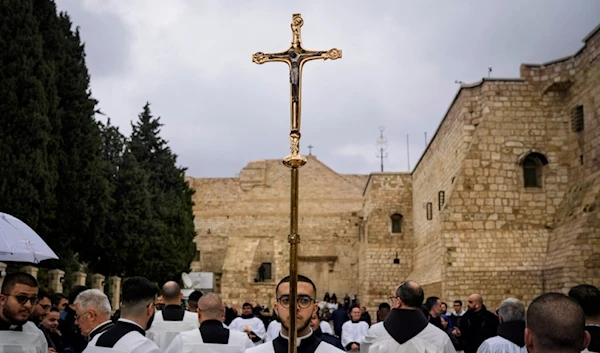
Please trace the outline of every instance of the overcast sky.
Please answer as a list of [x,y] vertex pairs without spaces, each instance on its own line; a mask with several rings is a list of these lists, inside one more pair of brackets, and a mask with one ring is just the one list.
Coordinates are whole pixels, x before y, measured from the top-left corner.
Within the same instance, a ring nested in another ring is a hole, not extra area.
[[475,82],[488,75],[488,67],[493,67],[492,77],[518,77],[520,63],[542,63],[573,54],[583,45],[582,39],[600,23],[600,0],[542,0],[366,1],[192,0],[56,0],[59,10],[68,12],[85,42],[93,96],[99,100],[99,108],[127,135],[146,101],[150,101],[152,111],[163,123],[162,135],[179,157],[178,161],[193,177],[233,177],[251,160],[280,159],[289,153],[289,86],[287,65],[279,63],[256,65],[250,61],[256,51],[275,52],[287,49],[291,40],[290,22],[292,13],[301,12],[305,22],[302,32],[303,43],[306,49],[324,50],[334,47],[343,49],[343,59],[335,61],[316,61],[306,65],[303,77],[302,153],[307,154],[309,144],[314,146],[313,154],[336,171],[342,173],[368,173],[380,170],[375,143],[382,125],[388,142],[385,171],[408,171],[406,134],[410,135],[410,165],[412,170],[425,147],[425,134],[432,137],[459,87],[454,81]]

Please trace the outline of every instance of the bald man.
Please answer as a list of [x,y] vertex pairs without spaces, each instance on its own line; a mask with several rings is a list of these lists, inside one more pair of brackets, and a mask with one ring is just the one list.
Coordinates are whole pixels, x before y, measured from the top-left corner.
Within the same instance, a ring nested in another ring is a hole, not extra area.
[[487,310],[484,304],[481,294],[473,294],[469,296],[467,303],[468,310],[460,321],[459,327],[453,330],[453,334],[458,337],[464,348],[464,353],[476,353],[480,345],[486,340],[497,335],[497,329],[499,325],[499,319],[495,314]]
[[187,311],[182,307],[183,294],[179,285],[173,281],[169,281],[164,284],[162,288],[162,295],[164,303],[164,309],[156,312],[155,318],[154,322],[167,321],[184,321],[196,324],[197,327],[199,324],[197,316],[195,313]]
[[592,352],[586,349],[590,342],[590,334],[585,329],[585,317],[584,312],[578,303],[573,299],[561,293],[546,293],[535,299],[530,305],[527,311],[526,317],[525,344],[529,353],[552,353],[556,352],[565,353]]
[[212,293],[208,293],[200,298],[198,302],[198,320],[200,323],[200,328],[195,330],[179,333],[163,353],[177,353],[194,351],[194,347],[198,351],[202,350],[198,346],[205,344],[216,344],[237,346],[243,349],[254,347],[254,344],[245,333],[228,329],[223,326],[223,320],[225,312],[222,300],[218,294]]

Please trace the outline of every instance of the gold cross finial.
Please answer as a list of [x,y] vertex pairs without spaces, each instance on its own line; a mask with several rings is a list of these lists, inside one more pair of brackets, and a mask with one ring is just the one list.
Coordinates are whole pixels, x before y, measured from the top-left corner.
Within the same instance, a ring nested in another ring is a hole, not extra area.
[[288,64],[290,71],[289,78],[290,82],[291,116],[291,122],[290,143],[291,154],[285,157],[283,163],[289,167],[300,167],[306,163],[307,159],[299,155],[299,149],[301,114],[301,100],[302,72],[304,64],[309,61],[318,59],[327,60],[335,60],[342,57],[342,50],[334,48],[326,51],[319,51],[307,50],[302,47],[301,34],[301,27],[305,24],[300,14],[293,14],[291,23],[292,35],[292,41],[290,47],[284,51],[276,53],[268,53],[258,52],[252,55],[252,61],[257,64],[263,64],[269,62],[282,62]]

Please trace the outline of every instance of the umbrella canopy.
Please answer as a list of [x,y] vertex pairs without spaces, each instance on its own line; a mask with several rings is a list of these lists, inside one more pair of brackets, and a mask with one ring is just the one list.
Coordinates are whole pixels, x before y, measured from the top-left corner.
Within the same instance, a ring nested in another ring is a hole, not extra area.
[[36,263],[48,259],[58,259],[58,257],[46,243],[42,239],[37,233],[26,224],[17,218],[7,214],[0,212],[0,261]]

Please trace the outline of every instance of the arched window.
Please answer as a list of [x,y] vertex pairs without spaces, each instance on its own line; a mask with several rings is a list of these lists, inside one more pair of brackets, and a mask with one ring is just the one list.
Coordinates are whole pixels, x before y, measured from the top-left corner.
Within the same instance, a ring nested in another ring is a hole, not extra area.
[[547,164],[548,162],[545,156],[541,153],[533,152],[528,155],[523,159],[522,163],[523,171],[524,187],[529,188],[541,188],[543,185],[543,166]]
[[401,214],[397,213],[391,216],[391,229],[392,233],[402,233],[402,225],[403,217]]

